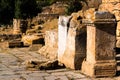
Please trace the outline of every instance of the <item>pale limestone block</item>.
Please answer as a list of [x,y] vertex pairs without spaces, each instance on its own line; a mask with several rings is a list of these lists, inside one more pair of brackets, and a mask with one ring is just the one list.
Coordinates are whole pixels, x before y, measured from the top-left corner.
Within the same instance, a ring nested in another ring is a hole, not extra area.
[[72,16],[66,16],[68,17],[64,16],[60,16],[59,18],[58,25],[58,59],[61,63],[62,58],[66,48],[66,44],[68,32],[68,25],[70,21],[71,17]]

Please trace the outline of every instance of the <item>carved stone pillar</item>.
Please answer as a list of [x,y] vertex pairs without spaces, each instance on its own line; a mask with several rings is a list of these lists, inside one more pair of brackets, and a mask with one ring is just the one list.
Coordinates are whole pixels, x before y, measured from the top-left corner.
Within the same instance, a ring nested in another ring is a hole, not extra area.
[[[83,61],[82,66],[82,72],[92,77],[99,77],[108,76],[112,76],[116,75],[116,66],[115,53],[116,55],[114,48],[115,48],[116,38],[116,21],[114,15],[108,12],[100,12],[98,11],[94,13],[94,19],[95,17],[94,21],[90,20],[90,19],[87,21],[84,22],[87,24],[87,56],[85,60]],[[93,15],[92,13],[91,15]]]

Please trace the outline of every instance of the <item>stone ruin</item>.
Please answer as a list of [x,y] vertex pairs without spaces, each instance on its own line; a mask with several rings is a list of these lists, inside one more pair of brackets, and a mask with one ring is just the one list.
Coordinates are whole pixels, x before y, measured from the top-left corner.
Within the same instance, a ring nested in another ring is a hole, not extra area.
[[[115,49],[114,51],[116,40],[116,20],[114,15],[109,12],[95,11],[94,10],[95,9],[90,9],[90,11],[89,10],[85,12],[89,15],[85,15],[85,19],[82,19],[82,24],[86,25],[84,26],[75,24],[75,23],[76,22],[72,23],[73,21],[70,16],[66,17],[62,16],[59,18],[58,39],[58,61],[62,63],[67,67],[73,69],[82,69],[82,72],[90,76],[96,77],[107,76],[112,76],[116,75],[116,68],[115,53]],[[88,13],[93,10],[93,13],[94,14]],[[73,24],[70,24],[71,23]]]
[[17,19],[13,19],[13,34],[15,34],[26,33],[27,27],[28,22],[25,20]]
[[[58,42],[58,52],[52,53],[51,57],[52,56],[57,54],[58,56],[54,59],[58,59],[58,61],[66,66],[67,68],[81,70],[83,73],[92,77],[101,77],[110,76],[108,77],[114,76],[116,75],[117,65],[115,57],[116,57],[116,51],[115,53],[116,43],[116,37],[118,37],[119,37],[119,28],[120,14],[119,16],[120,10],[120,1],[118,0],[102,0],[102,2],[100,5],[98,9],[92,8],[89,9],[83,12],[84,11],[79,11],[78,13],[74,13],[70,16],[61,16],[59,17],[58,26],[58,39],[55,40],[59,40],[54,43]],[[50,39],[46,41],[49,41],[52,46],[51,42],[52,38],[48,38]],[[46,36],[47,36],[51,34],[47,34]],[[116,30],[117,32],[117,36],[116,35]]]
[[[59,19],[58,25],[59,23],[58,34],[58,60],[62,63],[64,63],[66,67],[68,67],[72,69],[78,69],[82,68],[80,67],[82,62],[86,55],[85,56],[86,50],[86,29],[84,28],[79,29],[79,28],[75,26],[79,26],[79,25],[71,20],[72,17],[71,16],[65,17],[66,16],[61,16]],[[69,24],[69,22],[71,23],[73,24]]]
[[[114,76],[116,75],[117,65],[115,57],[116,55],[115,49],[116,47],[116,29],[117,31],[117,36],[118,38],[120,35],[120,10],[120,0],[100,0],[103,1],[99,5],[98,9],[92,8],[85,11],[79,11],[78,13],[74,13],[70,16],[61,16],[59,17],[58,26],[58,32],[56,31],[47,31],[45,34],[45,46],[40,49],[39,52],[39,53],[44,55],[51,59],[52,60],[58,59],[59,62],[63,64],[68,68],[78,70],[82,69],[81,70],[83,73],[92,77],[99,77],[110,76],[108,77]],[[18,27],[14,27],[14,34],[22,32],[24,33],[24,31],[21,31],[20,27],[16,25],[20,24],[20,22],[14,21],[17,22],[13,24]],[[119,40],[117,37],[117,41],[119,41]]]
[[[117,31],[117,37],[119,37],[119,30],[120,24],[119,26],[120,17],[119,12],[120,14],[120,1],[118,0],[102,0],[102,4],[99,7],[97,11],[95,9],[91,9],[87,10],[81,14],[79,11],[77,15],[78,16],[77,20],[81,23],[78,24],[84,24],[82,25],[77,25],[75,21],[72,20],[74,17],[73,15],[71,16],[66,17],[64,16],[59,17],[59,23],[58,34],[58,58],[59,62],[63,63],[66,67],[73,69],[81,69],[83,73],[93,77],[113,76],[115,76],[117,68],[116,67],[117,65],[115,57],[116,55],[115,49],[116,47],[116,29]],[[78,18],[81,18],[81,21],[78,20]]]

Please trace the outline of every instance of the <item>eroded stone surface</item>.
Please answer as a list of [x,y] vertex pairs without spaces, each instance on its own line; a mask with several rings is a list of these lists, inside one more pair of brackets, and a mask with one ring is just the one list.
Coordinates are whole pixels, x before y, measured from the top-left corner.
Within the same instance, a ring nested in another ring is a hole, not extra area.
[[[116,19],[115,18],[112,13],[106,12],[95,12],[95,18],[96,20],[92,24],[88,23],[87,28],[87,52],[86,56],[87,54],[86,60],[83,61],[82,67],[82,71],[88,75],[91,76],[95,77],[108,76],[115,76],[116,72],[116,66],[115,55],[115,51],[114,49],[116,45],[115,46],[116,40],[116,22],[112,19]],[[101,21],[98,19],[104,19],[104,20],[105,21]],[[109,19],[109,21],[105,20],[106,19]],[[89,70],[86,68],[89,67]],[[110,23],[107,22],[111,21],[110,22]]]
[[100,11],[109,11],[115,15],[117,22],[118,20],[117,27],[117,35],[119,38],[120,34],[119,35],[120,31],[120,29],[119,31],[120,27],[120,23],[119,25],[120,21],[119,23],[120,17],[119,13],[120,15],[120,0],[102,0],[102,3],[99,8]]
[[[67,17],[60,17],[59,22],[60,23],[59,26],[59,31],[58,35],[59,33],[58,40],[59,38],[58,47],[59,45],[58,50],[58,60],[62,63],[67,67],[73,69],[79,69],[81,68],[81,64],[86,55],[85,52],[86,54],[86,28],[81,25],[80,26],[80,21],[76,19],[80,18],[78,17],[80,16],[74,16],[78,14],[72,14],[72,18],[70,20],[69,16],[68,19],[70,21],[66,22],[64,20],[64,24],[69,24],[65,26],[63,25],[62,24],[61,26],[62,22],[62,18],[63,20],[67,18]],[[64,36],[64,37],[62,36],[63,34]],[[61,29],[63,28],[64,30]]]
[[65,17],[66,16],[61,16],[59,17],[58,26],[58,61],[62,62],[61,61],[66,48],[67,37],[68,27],[69,22],[71,18],[71,16]]
[[58,31],[56,30],[52,30],[50,31],[46,31],[45,36],[45,46],[44,46],[41,48],[40,48],[38,52],[42,55],[43,55],[48,58],[52,60],[53,60],[57,59],[58,55]]

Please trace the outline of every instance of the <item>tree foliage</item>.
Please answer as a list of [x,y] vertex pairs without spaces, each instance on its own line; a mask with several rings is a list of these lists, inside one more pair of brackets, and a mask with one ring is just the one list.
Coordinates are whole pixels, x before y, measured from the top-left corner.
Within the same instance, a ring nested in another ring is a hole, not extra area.
[[[24,19],[31,18],[36,15],[37,15],[38,12],[41,12],[42,8],[43,7],[48,6],[58,1],[63,1],[63,0],[0,0],[0,24],[9,24],[13,19],[14,18],[20,19],[18,18]],[[68,1],[69,3],[66,12],[68,13],[66,14],[71,14],[72,12],[76,12],[81,9],[81,7],[79,3],[79,1],[84,1],[82,0],[65,0],[64,1]]]
[[40,11],[37,6],[36,0],[0,0],[0,24],[8,24],[14,19],[12,18],[17,18],[18,19],[19,18],[24,19],[31,18],[36,15],[38,15],[36,14]]
[[17,19],[21,18],[21,1],[19,0],[15,0],[15,16],[13,16]]
[[37,14],[39,10],[37,7],[37,5],[36,0],[16,0],[15,5],[16,5],[15,8],[15,18],[23,18],[21,19],[31,18],[36,15],[37,15]]
[[0,0],[0,24],[3,24],[1,23],[5,24],[10,23],[12,18],[14,17],[14,0]]
[[76,12],[82,9],[82,6],[81,1],[86,1],[84,0],[70,0],[69,4],[68,5],[66,10],[66,14],[69,15],[74,12]]

